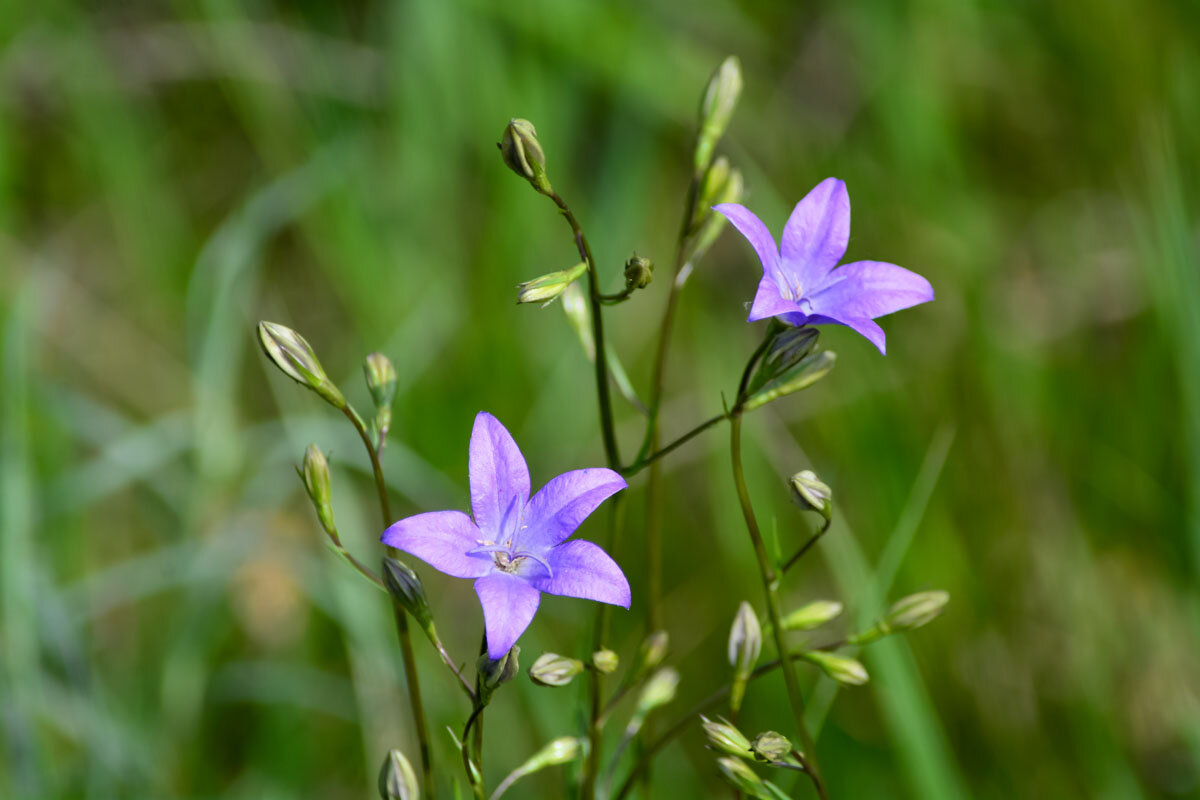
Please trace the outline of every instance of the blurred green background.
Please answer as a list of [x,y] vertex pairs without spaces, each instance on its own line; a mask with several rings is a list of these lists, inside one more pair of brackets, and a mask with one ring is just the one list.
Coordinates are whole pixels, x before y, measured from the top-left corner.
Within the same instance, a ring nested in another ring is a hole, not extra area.
[[[590,369],[559,308],[515,307],[515,283],[575,262],[573,243],[551,205],[505,169],[493,146],[510,115],[536,122],[553,181],[584,223],[611,291],[632,248],[668,266],[685,187],[696,102],[709,72],[730,52],[741,58],[747,87],[722,151],[746,173],[750,204],[777,233],[793,203],[828,174],[847,180],[855,214],[848,258],[895,261],[929,277],[938,300],[887,320],[888,357],[844,328],[824,332],[840,365],[815,389],[772,405],[747,420],[747,466],[763,523],[790,550],[810,529],[783,489],[787,474],[810,467],[833,485],[839,516],[829,536],[787,585],[788,606],[824,596],[844,599],[850,620],[867,620],[901,593],[944,587],[953,602],[936,624],[866,651],[870,685],[842,692],[802,671],[834,798],[1200,797],[1200,274],[1197,270],[1200,7],[1188,2],[710,2],[76,3],[52,1],[0,9],[0,796],[18,798],[365,797],[388,746],[416,755],[387,603],[328,552],[292,467],[312,440],[332,455],[339,526],[353,551],[374,561],[379,530],[364,456],[346,423],[269,367],[253,340],[253,322],[270,318],[303,331],[354,402],[367,404],[359,364],[370,349],[388,353],[402,376],[387,464],[397,514],[466,506],[466,445],[474,412],[487,408],[508,425],[528,457],[536,486],[563,470],[602,463]],[[723,647],[737,603],[762,594],[728,475],[727,437],[719,428],[666,462],[666,617],[683,683],[665,722],[728,679]],[[727,232],[691,278],[678,321],[665,405],[667,438],[720,410],[761,330],[743,321],[760,269],[741,238]],[[582,683],[552,692],[520,679],[500,694],[488,717],[487,782],[494,783],[548,738],[581,731]],[[615,346],[642,387],[667,283],[661,280],[607,315]],[[654,774],[659,797],[727,796],[697,728],[667,750]],[[481,614],[469,584],[422,569],[449,649],[465,661],[477,646]],[[593,607],[550,597],[522,642],[525,666],[542,650],[585,653]],[[417,643],[440,766],[460,774],[444,724],[460,728],[467,710],[424,640]],[[641,479],[633,484],[622,561],[636,589],[633,611],[616,613],[612,645],[628,658],[641,638]],[[744,728],[788,728],[778,676],[751,688]],[[565,797],[564,771],[548,770],[509,796]],[[641,438],[638,417],[619,406],[625,453]],[[603,538],[602,514],[579,535]]]

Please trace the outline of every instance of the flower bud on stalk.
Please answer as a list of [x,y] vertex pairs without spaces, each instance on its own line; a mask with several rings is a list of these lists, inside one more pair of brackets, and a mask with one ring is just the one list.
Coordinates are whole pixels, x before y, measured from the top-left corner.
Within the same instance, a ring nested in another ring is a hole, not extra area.
[[736,203],[741,201],[744,188],[743,178],[740,170],[732,169],[724,183],[719,194],[712,195],[710,200],[705,198],[704,203],[696,213],[698,229],[690,239],[686,249],[685,261],[691,263],[696,261],[705,254],[725,227],[727,220],[724,215],[711,213],[711,206],[726,203]]
[[394,600],[408,613],[413,617],[421,628],[431,639],[435,639],[434,625],[432,615],[422,583],[419,577],[408,565],[397,559],[385,556],[383,560],[383,577],[386,588]]
[[701,103],[699,114],[700,127],[694,157],[694,165],[697,173],[703,172],[712,160],[715,147],[727,129],[742,88],[741,64],[735,56],[729,56],[722,63],[710,79]]
[[307,492],[315,508],[321,525],[332,540],[338,544],[338,535],[334,523],[331,505],[331,483],[329,466],[325,454],[314,444],[310,444],[306,450],[302,468],[299,471]]
[[669,634],[664,630],[660,630],[653,633],[642,642],[638,655],[637,667],[632,671],[632,679],[637,680],[660,665],[667,655],[669,648]]
[[747,683],[761,652],[762,642],[762,631],[757,616],[748,602],[742,601],[730,631],[728,646],[728,658],[735,671],[730,694],[730,707],[736,712],[741,706]]
[[490,659],[486,652],[480,655],[476,664],[479,683],[478,702],[485,706],[489,702],[492,695],[499,686],[512,680],[519,672],[519,645],[514,645],[502,658],[495,660]]
[[680,677],[677,671],[670,667],[665,667],[657,672],[649,679],[639,695],[634,716],[643,717],[651,711],[670,702],[674,698]]
[[758,391],[750,395],[743,405],[743,410],[750,411],[781,397],[806,389],[827,375],[833,368],[837,356],[831,351],[823,351],[805,357],[794,367],[777,378],[769,381]]
[[701,715],[703,729],[709,743],[710,748],[724,753],[742,758],[752,758],[751,744],[745,735],[727,720],[723,718],[713,721]]
[[550,687],[558,687],[567,685],[579,674],[583,671],[584,665],[582,661],[553,653],[543,653],[529,669],[529,675],[532,681],[538,685]]
[[763,781],[745,762],[736,758],[724,757],[717,760],[718,768],[729,783],[737,790],[748,796],[756,798],[770,797]]
[[367,356],[364,365],[364,373],[368,387],[377,408],[388,406],[392,404],[396,390],[397,378],[395,367],[389,359],[381,353],[375,352]]
[[532,123],[527,120],[513,118],[505,129],[501,140],[497,145],[507,166],[514,172],[528,181],[540,194],[551,195],[553,191],[545,171],[545,155],[536,137],[536,131]]
[[568,269],[549,273],[518,285],[518,304],[533,303],[541,303],[545,306],[558,297],[575,281],[584,275],[587,269],[587,262],[581,262]]
[[627,290],[642,289],[650,284],[653,276],[654,264],[648,259],[638,256],[635,250],[633,255],[626,263],[624,273]]
[[603,674],[610,674],[616,670],[619,664],[619,657],[615,652],[609,649],[602,649],[593,654],[591,662],[591,666],[597,671]]
[[297,332],[280,324],[263,321],[258,324],[259,341],[264,352],[280,370],[297,382],[311,389],[336,408],[344,409],[346,405],[345,398],[337,387],[327,376],[309,343]]
[[378,790],[382,800],[416,800],[420,797],[418,781],[412,766],[400,750],[392,748],[385,758],[378,776]]
[[832,491],[830,487],[819,479],[813,471],[805,470],[792,475],[790,482],[794,497],[802,506],[820,513],[827,521],[831,519],[832,511]]
[[853,686],[865,684],[869,678],[868,674],[862,664],[857,660],[822,651],[810,651],[803,654],[804,658],[817,666],[827,675],[842,685]]
[[786,631],[796,631],[811,630],[819,627],[840,615],[844,606],[838,601],[820,600],[808,604],[789,613],[781,619],[781,628]]
[[768,762],[784,761],[791,754],[792,744],[786,737],[774,731],[766,731],[759,734],[751,745],[754,755],[763,761]]
[[885,617],[871,628],[852,637],[850,641],[855,644],[868,644],[893,633],[914,629],[927,624],[941,614],[949,600],[949,594],[943,591],[931,591],[913,594],[900,599],[893,604]]

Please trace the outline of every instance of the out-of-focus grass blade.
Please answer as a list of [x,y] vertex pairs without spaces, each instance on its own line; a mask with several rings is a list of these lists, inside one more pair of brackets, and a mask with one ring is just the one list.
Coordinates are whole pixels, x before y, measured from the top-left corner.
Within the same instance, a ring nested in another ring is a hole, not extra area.
[[[575,331],[590,362],[595,362],[595,342],[592,334],[590,309],[583,295],[583,291],[578,282],[570,285],[560,297],[562,306],[571,325]],[[619,358],[609,342],[606,347],[610,375],[622,396],[630,405],[642,414],[649,414],[648,409],[638,396]]]

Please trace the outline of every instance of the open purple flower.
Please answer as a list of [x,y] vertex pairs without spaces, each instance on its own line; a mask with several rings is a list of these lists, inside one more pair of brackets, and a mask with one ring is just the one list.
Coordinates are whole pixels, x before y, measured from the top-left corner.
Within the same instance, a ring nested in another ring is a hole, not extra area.
[[524,457],[508,431],[494,416],[482,411],[476,417],[469,447],[469,479],[473,520],[461,511],[428,512],[406,518],[391,525],[380,537],[385,544],[410,553],[450,576],[476,579],[474,585],[483,609],[489,658],[498,659],[504,656],[532,621],[540,603],[540,592],[599,601],[629,608],[631,600],[630,587],[619,566],[598,545],[582,540],[565,541],[604,500],[628,485],[615,471],[603,468],[573,470],[551,480],[530,499],[530,477]]
[[776,316],[788,324],[841,324],[854,329],[886,353],[885,333],[873,319],[934,299],[933,289],[925,278],[894,264],[872,261],[853,262],[834,269],[845,253],[849,237],[850,211],[848,194],[843,181],[828,177],[808,193],[795,207],[784,229],[779,249],[765,224],[743,205],[728,203],[715,206],[753,246],[765,270],[751,308],[749,322]]

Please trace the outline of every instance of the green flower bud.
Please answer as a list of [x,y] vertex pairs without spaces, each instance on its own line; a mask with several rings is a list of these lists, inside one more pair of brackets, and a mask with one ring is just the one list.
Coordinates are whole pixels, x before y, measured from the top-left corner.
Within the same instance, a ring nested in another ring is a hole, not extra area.
[[706,169],[712,159],[715,148],[727,129],[742,88],[741,64],[735,56],[728,56],[711,77],[702,99],[699,114],[700,128],[695,151],[694,164],[697,174]]
[[337,540],[336,528],[334,524],[331,503],[331,482],[329,466],[324,453],[314,444],[310,444],[306,450],[302,468],[299,470],[307,492],[315,508],[322,526],[330,536]]
[[343,395],[327,376],[309,343],[297,332],[280,324],[263,321],[258,324],[259,342],[264,352],[280,370],[297,382],[311,389],[336,408],[341,409],[347,404]]
[[619,658],[616,652],[609,649],[602,649],[594,653],[592,657],[591,666],[599,672],[603,674],[610,674],[616,670],[619,664]]
[[737,203],[742,199],[744,187],[742,174],[734,168],[729,174],[719,194],[705,199],[705,205],[699,207],[696,212],[699,228],[687,243],[685,261],[692,264],[701,258],[713,244],[728,222],[725,216],[711,211],[711,206],[723,203]]
[[378,352],[367,355],[364,365],[364,371],[368,387],[377,408],[391,407],[395,393],[397,380],[397,376],[393,363],[384,355]]
[[434,628],[432,615],[422,583],[419,577],[408,565],[393,557],[385,556],[383,560],[383,577],[385,586],[395,602],[414,618],[420,627],[432,638]]
[[752,670],[760,654],[762,645],[762,633],[758,618],[750,604],[744,601],[740,605],[731,628],[728,644],[728,657],[731,665],[741,669]]
[[784,760],[791,754],[792,744],[786,737],[774,731],[765,731],[757,736],[751,746],[755,756],[766,762],[775,762]]
[[627,289],[631,290],[644,288],[650,284],[653,276],[654,264],[648,259],[638,256],[635,250],[633,255],[626,263],[624,273]]
[[741,758],[748,758],[752,757],[750,740],[725,718],[718,718],[717,722],[701,715],[703,729],[709,743],[710,748],[721,752]]
[[722,757],[716,761],[719,769],[729,783],[736,789],[746,795],[757,798],[768,796],[766,787],[760,777],[742,760],[729,757]]
[[723,155],[716,158],[706,171],[700,185],[699,194],[698,211],[702,214],[710,211],[712,206],[725,202],[724,196],[727,185],[733,174],[729,160]]
[[547,767],[569,763],[577,759],[586,752],[588,743],[586,739],[574,737],[560,737],[548,743],[525,763],[521,769],[526,773],[536,771]]
[[680,677],[677,671],[669,666],[659,670],[647,681],[638,698],[635,714],[643,717],[651,711],[670,702],[674,698]]
[[378,786],[380,797],[384,800],[416,800],[420,797],[418,781],[414,769],[400,750],[392,748],[384,759],[378,778]]
[[944,591],[928,591],[910,595],[900,599],[891,606],[884,620],[885,624],[893,631],[913,630],[929,623],[941,614],[949,600],[949,594]]
[[792,475],[790,482],[794,497],[800,505],[818,512],[828,521],[832,514],[832,491],[830,487],[819,479],[813,471],[805,470]]
[[538,685],[550,687],[558,687],[567,685],[579,674],[583,671],[584,665],[582,661],[557,654],[548,652],[541,655],[529,669],[529,675],[532,681]]
[[584,275],[587,270],[587,262],[581,262],[571,268],[546,274],[532,280],[518,284],[518,304],[531,303],[541,303],[545,305],[557,298],[575,281]]
[[495,660],[490,659],[486,652],[481,654],[477,660],[476,665],[479,682],[479,693],[478,702],[485,705],[490,701],[492,695],[499,686],[512,680],[519,674],[519,645],[514,645],[502,658]]
[[843,606],[840,602],[827,600],[820,600],[808,604],[789,613],[780,620],[782,629],[788,631],[809,630],[818,628],[841,614]]
[[848,686],[855,686],[865,684],[869,678],[868,674],[862,664],[857,660],[822,651],[810,651],[804,653],[803,657],[820,668],[827,675],[840,684]]
[[497,144],[505,163],[512,171],[529,181],[536,190],[548,195],[553,192],[545,172],[545,155],[536,137],[536,131],[532,123],[527,120],[513,118],[505,129],[501,141]]
[[669,650],[669,634],[664,630],[660,630],[653,633],[642,642],[639,652],[637,666],[633,674],[639,677],[656,668],[663,662]]
[[768,382],[744,402],[742,408],[747,411],[752,410],[781,397],[806,389],[827,375],[833,367],[837,356],[831,351],[823,351],[818,353],[811,354],[803,359],[794,367]]

